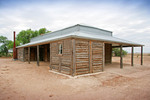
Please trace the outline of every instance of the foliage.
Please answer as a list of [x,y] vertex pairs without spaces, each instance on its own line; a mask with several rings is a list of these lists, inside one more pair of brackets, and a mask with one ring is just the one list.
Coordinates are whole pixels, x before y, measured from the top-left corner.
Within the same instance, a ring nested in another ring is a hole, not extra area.
[[32,35],[34,32],[30,29],[26,30],[22,30],[21,33],[20,31],[16,38],[18,42],[19,40],[20,44],[22,44],[29,43]]
[[12,41],[7,39],[7,37],[1,36],[0,37],[0,45],[1,43],[0,50],[0,56],[4,56],[2,55],[8,56],[8,50],[10,49],[9,44],[13,43],[12,42]]
[[[118,48],[113,48],[112,52],[113,52],[115,56],[120,56],[120,49]],[[127,55],[127,51],[123,50],[122,51],[123,56]]]
[[39,35],[51,32],[52,31],[48,31],[46,28],[42,28],[40,29],[39,30]]
[[[8,49],[12,49],[14,44],[13,40],[12,42],[11,40],[10,43],[8,45]],[[16,47],[20,45],[20,42],[16,40],[15,42],[16,46]]]
[[30,39],[39,35],[44,34],[49,32],[51,32],[46,29],[46,28],[42,28],[37,31],[37,30],[34,31],[30,29],[24,30],[23,30],[20,32],[19,33],[16,38],[17,41],[19,41],[20,45],[25,44],[30,42]]
[[[18,46],[24,44],[29,43],[31,38],[36,37],[36,36],[50,32],[51,31],[49,31],[45,28],[41,28],[41,29],[33,31],[34,30],[29,29],[20,31],[16,38],[16,42],[15,40],[16,46]],[[7,37],[1,36],[0,37],[0,57],[3,56],[10,56],[13,54],[8,53],[8,50],[13,48],[14,42],[10,40],[7,39]]]

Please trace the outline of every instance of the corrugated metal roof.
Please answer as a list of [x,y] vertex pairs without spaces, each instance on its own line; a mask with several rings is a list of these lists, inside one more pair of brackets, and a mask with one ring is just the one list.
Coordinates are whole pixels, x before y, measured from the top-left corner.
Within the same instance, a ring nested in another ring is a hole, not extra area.
[[17,47],[18,48],[22,47],[26,47],[40,44],[44,44],[52,41],[68,38],[81,38],[85,39],[98,40],[106,42],[120,43],[121,44],[128,45],[141,46],[141,44],[136,43],[122,39],[118,38],[112,36],[112,32],[110,31],[105,30],[93,27],[82,25],[77,24],[77,25],[72,26],[61,30],[50,33],[40,36],[36,37],[32,39],[31,38],[31,42]]
[[100,29],[93,27],[82,25],[76,24],[78,25],[76,25],[69,27],[56,31],[42,35],[40,35],[36,37],[31,39],[31,42],[34,42],[40,40],[38,39],[42,40],[40,39],[45,39],[49,37],[52,37],[61,35],[68,34],[74,32],[80,31],[81,32],[87,32],[93,34],[98,34],[99,36],[99,34],[103,35],[107,35],[112,36],[112,32],[110,31],[105,30],[101,29]]

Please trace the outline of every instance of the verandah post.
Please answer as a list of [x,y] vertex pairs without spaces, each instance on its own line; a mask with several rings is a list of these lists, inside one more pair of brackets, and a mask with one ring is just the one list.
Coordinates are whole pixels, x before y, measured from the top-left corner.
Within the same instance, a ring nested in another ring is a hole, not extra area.
[[50,65],[49,66],[51,71],[52,69],[52,65],[51,67],[52,62],[52,58],[51,51],[51,43],[49,44],[50,46],[49,45],[50,49],[49,47],[50,51]]
[[73,47],[72,51],[73,55],[72,53],[72,76],[75,76],[76,74],[76,60],[75,55],[76,57],[75,46],[75,39],[72,39],[72,49]]
[[102,71],[104,71],[105,61],[105,43],[102,44],[103,46],[102,50],[103,48],[102,53],[103,51],[102,56],[102,61],[103,59],[102,66]]
[[28,47],[28,62],[30,65],[30,47]]
[[37,45],[37,66],[39,66],[39,45]]
[[134,54],[134,47],[132,45],[131,56],[131,66],[134,66],[133,62]]
[[122,50],[122,45],[120,45],[120,66],[121,70],[123,67],[123,63]]
[[92,65],[92,41],[90,39],[89,44],[89,72],[92,73],[93,72]]
[[143,65],[143,46],[141,46],[141,65]]

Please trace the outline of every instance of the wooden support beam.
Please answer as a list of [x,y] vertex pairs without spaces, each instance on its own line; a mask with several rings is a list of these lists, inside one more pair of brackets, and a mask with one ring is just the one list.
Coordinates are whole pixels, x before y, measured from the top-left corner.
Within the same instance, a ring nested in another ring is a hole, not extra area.
[[89,72],[92,73],[93,73],[92,64],[92,41],[89,41]]
[[75,44],[75,39],[72,39],[72,49],[73,47],[72,51],[73,49],[72,53],[73,51],[72,58],[72,76],[75,76],[76,74],[76,57]]
[[111,55],[110,61],[111,59],[110,63],[112,63],[112,45],[111,43],[110,50],[110,57]]
[[47,45],[45,45],[44,50],[44,61],[48,61],[47,52]]
[[103,43],[103,47],[102,60],[103,62],[102,67],[102,71],[104,71],[105,61],[105,43]]
[[123,63],[122,50],[122,44],[120,47],[120,66],[121,70],[123,67]]
[[143,65],[143,46],[141,46],[141,65]]
[[30,47],[28,47],[28,62],[30,65]]
[[59,57],[59,71],[60,73],[62,68],[61,67],[61,57]]
[[[120,46],[112,46],[112,48],[120,48]],[[130,46],[121,46],[124,47],[133,47],[129,45]]]
[[39,66],[39,45],[37,45],[37,66]]
[[132,45],[131,54],[131,66],[134,66],[133,62],[134,54],[134,47]]
[[52,55],[51,50],[52,50],[51,47],[51,42],[50,45],[50,49],[49,47],[50,51],[50,65],[49,66],[51,71],[52,69],[52,65],[51,67],[52,61],[52,57],[51,53]]
[[[112,48],[120,48],[120,46],[112,46]],[[132,47],[132,45],[127,45],[129,46],[121,46],[124,47]],[[135,46],[133,47],[141,47],[139,46],[133,45]]]
[[25,48],[23,48],[23,62],[25,62]]

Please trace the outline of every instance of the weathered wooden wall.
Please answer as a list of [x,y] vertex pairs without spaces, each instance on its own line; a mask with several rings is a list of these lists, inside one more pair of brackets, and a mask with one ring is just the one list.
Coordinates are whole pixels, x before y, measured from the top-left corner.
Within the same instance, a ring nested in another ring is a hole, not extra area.
[[89,46],[89,42],[86,40],[77,40],[76,38],[75,43],[75,48],[76,54],[75,52],[76,56],[76,75],[85,74],[89,73],[89,48],[88,50]]
[[24,48],[24,61],[28,61],[28,48],[26,48],[28,47]]
[[[51,70],[54,70],[59,72],[62,73],[70,75],[79,75],[84,74],[93,73],[97,72],[102,71],[103,59],[103,42],[89,40],[77,39],[70,39],[72,38],[53,42],[52,42],[48,45],[43,46],[43,52],[39,52],[44,54],[43,55],[45,61],[50,61],[50,66]],[[28,48],[19,48],[18,51],[18,59],[22,61],[28,61]],[[31,61],[34,60],[36,60],[36,48],[32,48],[31,46],[30,50],[31,53],[30,57]],[[62,44],[62,54],[59,54],[59,44]],[[105,47],[106,49],[110,47],[111,46],[106,44]],[[109,53],[106,53],[106,57],[107,55]],[[107,50],[104,51],[107,52]],[[46,55],[49,54],[49,56]],[[108,60],[107,57],[106,60]],[[24,56],[24,60],[23,58]],[[109,50],[110,52],[110,49]],[[48,50],[50,51],[47,51]]]
[[106,65],[107,63],[111,63],[112,61],[112,44],[105,44],[105,61]]
[[[18,60],[23,61],[28,61],[28,47],[24,47],[26,48],[17,48],[18,51],[17,52]],[[50,57],[49,59],[49,49],[48,51],[49,47],[50,46],[44,45],[43,48],[39,48],[42,49],[43,49],[44,52],[39,52],[42,53],[43,56],[42,56],[44,60],[45,61],[49,61]],[[35,47],[30,47],[30,61],[36,61],[37,59],[37,48]]]
[[[102,71],[102,62],[103,64],[102,57],[103,48],[102,44],[103,44],[102,42],[92,41],[87,40],[75,39],[75,58],[75,64],[74,68],[76,69],[73,69],[73,62],[72,58],[73,56],[72,39],[65,39],[67,40],[58,41],[51,43],[50,44],[50,66],[52,70],[55,70],[62,73],[70,75],[74,75],[73,74],[74,71],[76,76],[77,75],[92,73]],[[62,55],[58,54],[58,49],[59,44],[62,44],[63,48],[63,52]]]
[[104,43],[100,42],[93,41],[92,44],[92,66],[93,72],[97,72],[102,71],[103,57],[103,44]]
[[24,61],[24,48],[17,48],[17,56],[18,60],[23,61]]
[[97,72],[102,71],[102,51],[103,49],[102,42],[93,41],[85,40],[76,39],[75,41],[76,41],[75,47],[76,51],[76,75],[79,75],[84,74]]
[[37,48],[35,47],[30,47],[30,61],[36,61],[37,59]]
[[[58,71],[65,74],[71,75],[72,73],[72,43],[71,39],[68,39],[64,40],[51,43],[50,44],[50,49],[51,47],[50,52],[50,62],[51,60],[50,65],[51,69],[54,70]],[[62,54],[58,54],[58,48],[59,44],[62,44],[63,50]]]
[[44,53],[43,51],[44,57],[44,61],[48,62],[47,61],[49,62],[50,60],[50,53],[49,55],[50,51],[49,44],[45,44],[47,45],[44,45]]

